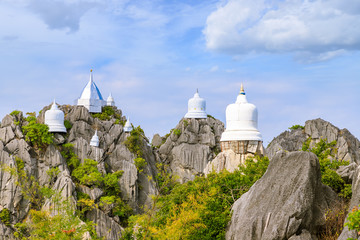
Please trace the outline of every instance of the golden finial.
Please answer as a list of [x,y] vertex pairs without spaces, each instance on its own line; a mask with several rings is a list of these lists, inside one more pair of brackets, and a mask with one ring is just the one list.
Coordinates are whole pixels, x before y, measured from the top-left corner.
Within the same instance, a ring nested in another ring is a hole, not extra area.
[[240,94],[245,95],[244,86],[243,88],[243,83],[241,83],[241,85]]
[[94,71],[92,70],[91,68],[90,72]]

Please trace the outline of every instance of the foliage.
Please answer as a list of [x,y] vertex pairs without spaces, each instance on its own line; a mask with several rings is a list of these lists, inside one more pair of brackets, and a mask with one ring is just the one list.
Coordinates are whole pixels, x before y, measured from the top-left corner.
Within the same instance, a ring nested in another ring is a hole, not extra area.
[[172,175],[170,170],[170,166],[166,164],[162,163],[157,163],[156,166],[157,170],[158,170],[156,175],[155,176],[155,180],[157,184],[158,192],[159,190],[160,195],[165,195],[169,194],[175,185],[178,184],[176,180],[177,180],[177,176]]
[[10,226],[10,212],[7,208],[3,208],[0,212],[0,216],[1,222],[5,224],[6,226]]
[[[344,224],[351,230],[356,230],[357,233],[360,234],[360,211],[358,207],[356,205],[348,215],[347,222]],[[351,240],[353,240],[352,238]]]
[[185,129],[189,124],[188,120],[184,119],[183,121]]
[[123,173],[122,169],[121,171],[117,171],[113,173],[109,173],[104,176],[102,182],[103,180],[104,186],[104,190],[107,195],[119,195],[121,191],[118,183],[120,177],[121,177]]
[[132,129],[129,136],[128,137],[124,142],[125,145],[132,153],[136,154],[137,157],[143,157],[142,147],[143,145],[144,135],[144,131],[142,130],[140,126],[137,127]]
[[49,182],[51,183],[55,182],[56,178],[60,172],[59,168],[57,167],[53,168],[51,168],[46,172],[47,174],[50,178]]
[[140,157],[136,158],[135,157],[134,162],[136,167],[139,173],[143,172],[144,167],[148,164],[147,163],[145,159]]
[[334,154],[337,150],[335,147],[337,141],[333,141],[328,143],[326,139],[322,139],[317,143],[316,143],[314,147],[310,149],[311,138],[309,137],[303,144],[302,151],[308,151],[312,152],[318,157],[320,165],[320,169],[322,177],[322,182],[329,186],[341,196],[345,198],[351,198],[351,188],[349,191],[349,186],[344,186],[346,185],[344,181],[336,172],[339,167],[343,165],[347,165],[350,163],[347,161],[339,161],[336,159],[332,159],[334,158]]
[[79,166],[80,162],[80,161],[74,151],[74,145],[70,143],[66,143],[62,145],[62,148],[61,155],[66,159],[68,167],[69,167],[71,171],[72,171]]
[[115,111],[114,107],[110,106],[106,106],[102,107],[102,112],[100,113],[91,113],[91,115],[95,118],[97,118],[101,120],[110,120],[112,117],[117,119],[121,119],[121,116],[115,112]]
[[25,119],[28,123],[28,124],[22,127],[23,133],[24,131],[26,141],[30,142],[34,147],[34,148],[38,148],[40,150],[45,150],[48,145],[53,143],[53,135],[48,131],[49,129],[47,125],[39,123],[37,123],[37,120],[35,116],[29,116]]
[[288,128],[291,130],[303,129],[306,127],[296,124],[298,125],[294,125]]
[[29,213],[29,221],[22,223],[18,224],[15,226],[17,230],[14,235],[19,239],[23,239],[24,238],[32,240],[39,239],[67,239],[71,240],[82,239],[85,232],[89,230],[87,225],[82,223],[80,219],[73,214],[74,210],[74,206],[68,201],[63,201],[61,202],[56,202],[57,209],[57,213],[52,216],[49,211],[41,210],[37,210],[31,209]]
[[125,203],[121,199],[121,198],[117,196],[112,195],[110,196],[105,196],[101,197],[99,202],[99,206],[103,211],[107,213],[111,212],[110,216],[118,216],[123,226],[127,226],[127,221],[133,212],[133,211],[130,206]]
[[70,121],[68,120],[64,120],[64,125],[67,131],[69,131],[72,127],[72,125]]
[[78,167],[73,170],[72,175],[72,176],[78,180],[80,184],[90,186],[94,185],[99,187],[102,181],[102,175],[99,171],[97,167],[98,163],[94,160],[90,159],[84,159],[84,163],[82,164]]
[[208,118],[212,118],[212,119],[216,120],[213,116],[208,114],[207,116]]
[[348,206],[349,205],[344,202],[338,202],[336,206],[331,209],[328,210],[325,215],[325,225],[324,225],[318,230],[318,234],[317,235],[318,239],[327,240],[334,240],[338,239],[339,236],[343,229]]
[[[123,239],[185,239],[224,239],[226,227],[231,217],[231,208],[233,203],[252,186],[252,184],[262,176],[266,170],[269,160],[265,157],[262,158],[258,157],[255,159],[247,159],[245,163],[246,167],[241,167],[233,173],[225,171],[218,173],[211,173],[206,177],[196,177],[194,181],[190,181],[186,183],[173,185],[171,191],[162,191],[169,194],[154,197],[154,209],[147,209],[144,214],[130,217],[129,226],[125,231]],[[136,226],[136,233],[132,230]]]
[[181,130],[179,129],[174,129],[173,132],[175,135],[179,137],[181,134]]
[[22,112],[18,110],[15,110],[11,112],[10,115],[12,116],[16,116],[20,113]]
[[341,191],[339,195],[339,196],[347,199],[351,199],[352,195],[352,185],[350,184],[344,184],[344,188],[342,189],[341,190]]

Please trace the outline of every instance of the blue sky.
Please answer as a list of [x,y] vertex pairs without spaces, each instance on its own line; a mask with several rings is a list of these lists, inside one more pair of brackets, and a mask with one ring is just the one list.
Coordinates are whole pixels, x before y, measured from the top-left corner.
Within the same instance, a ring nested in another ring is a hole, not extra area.
[[341,128],[348,128],[356,137],[360,136],[359,120],[360,58],[360,0],[329,0],[325,1],[281,0],[174,1],[98,0],[2,0],[0,4],[0,81],[1,118],[16,109],[26,112],[39,111],[54,100],[61,104],[74,104],[89,79],[89,70],[93,68],[94,78],[105,99],[111,91],[118,107],[123,110],[123,114],[130,117],[134,125],[140,125],[150,139],[154,133],[167,134],[186,113],[188,100],[199,87],[200,96],[207,100],[207,112],[225,123],[225,107],[235,101],[242,81],[245,85],[248,101],[257,105],[259,113],[259,127],[266,145],[276,136],[294,124],[303,124],[307,120],[320,117]]

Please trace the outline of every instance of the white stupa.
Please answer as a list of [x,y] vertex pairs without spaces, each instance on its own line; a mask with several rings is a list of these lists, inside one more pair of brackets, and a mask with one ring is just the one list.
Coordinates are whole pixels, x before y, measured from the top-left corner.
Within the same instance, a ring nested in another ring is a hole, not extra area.
[[97,134],[97,130],[96,129],[95,133],[92,138],[90,142],[90,145],[96,147],[100,146],[99,145],[99,138]]
[[49,132],[66,132],[66,129],[64,125],[64,115],[63,111],[59,110],[56,104],[55,99],[50,109],[45,112],[45,124],[48,125],[49,129]]
[[127,120],[123,129],[124,129],[124,132],[131,132],[132,128],[130,121],[130,118],[127,118]]
[[81,95],[80,97],[77,101],[77,105],[81,105],[86,107],[91,113],[99,113],[102,111],[102,107],[106,105],[106,101],[104,101],[102,96],[98,88],[93,80],[93,78],[92,69],[90,72],[90,79],[88,83],[83,90]]
[[111,92],[107,99],[107,104],[105,105],[110,106],[115,106],[115,104],[114,97],[113,99]]
[[194,97],[188,100],[188,111],[185,116],[185,118],[207,118],[206,107],[206,101],[198,95],[198,89],[194,95]]
[[235,103],[228,105],[226,109],[226,128],[222,135],[220,140],[223,151],[240,144],[233,144],[235,142],[244,144],[244,141],[262,142],[262,137],[258,129],[258,114],[256,106],[252,104],[247,101],[243,85],[241,85],[241,89],[239,94]]

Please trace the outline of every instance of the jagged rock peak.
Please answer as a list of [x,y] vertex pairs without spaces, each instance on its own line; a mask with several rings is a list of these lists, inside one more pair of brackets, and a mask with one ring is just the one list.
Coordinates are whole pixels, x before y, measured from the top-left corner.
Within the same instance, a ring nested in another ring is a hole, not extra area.
[[279,150],[294,151],[302,150],[301,149],[305,141],[311,137],[310,148],[314,146],[321,139],[325,139],[329,142],[336,141],[335,149],[337,147],[337,151],[334,157],[339,160],[343,160],[353,162],[360,163],[360,144],[359,140],[355,137],[346,129],[341,129],[341,130],[330,123],[322,119],[318,118],[319,119],[310,120],[306,121],[304,129],[299,128],[294,130],[284,132],[272,140],[268,146],[265,151],[270,160]]

